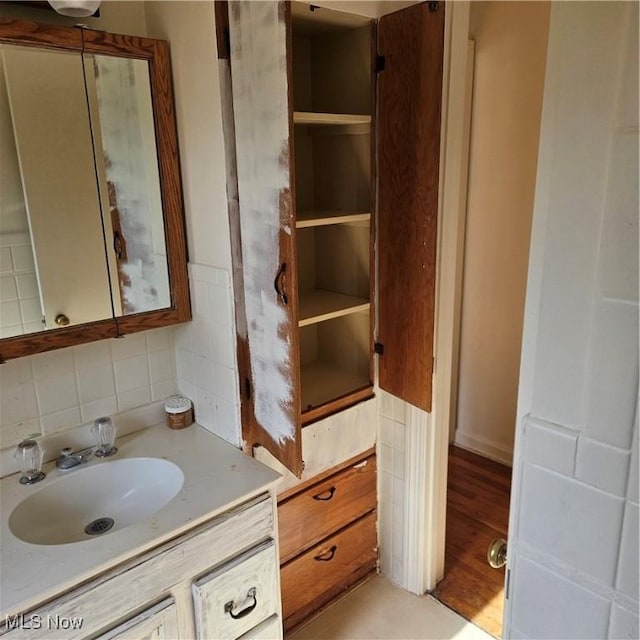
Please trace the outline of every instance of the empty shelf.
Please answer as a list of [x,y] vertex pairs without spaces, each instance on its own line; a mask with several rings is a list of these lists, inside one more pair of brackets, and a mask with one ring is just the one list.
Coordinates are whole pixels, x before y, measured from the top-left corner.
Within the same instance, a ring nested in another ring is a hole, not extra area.
[[353,213],[346,213],[330,211],[324,211],[320,212],[312,211],[310,212],[302,212],[298,213],[296,223],[296,228],[304,228],[337,224],[342,224],[358,222],[369,222],[371,214],[367,212]]
[[364,375],[342,369],[328,363],[317,361],[301,366],[302,409],[303,413],[310,408],[315,407],[368,386],[371,384],[368,375]]
[[346,125],[371,124],[371,115],[349,114],[319,113],[315,112],[307,112],[295,111],[293,115],[294,124],[315,125]]
[[301,292],[299,298],[299,326],[301,327],[350,314],[369,310],[370,304],[368,299],[324,290],[315,289]]

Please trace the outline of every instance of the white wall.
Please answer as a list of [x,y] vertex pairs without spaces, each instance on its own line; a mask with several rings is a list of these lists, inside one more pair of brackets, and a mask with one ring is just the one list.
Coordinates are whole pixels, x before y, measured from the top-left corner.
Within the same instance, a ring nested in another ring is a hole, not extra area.
[[475,43],[475,68],[471,127],[466,239],[465,243],[457,415],[454,439],[457,444],[508,464],[512,461],[524,302],[536,168],[548,30],[549,2],[471,2],[469,36]]
[[607,2],[559,2],[552,5],[542,127],[527,296],[518,413],[518,426],[509,545],[511,588],[506,615],[506,638],[638,638],[638,137],[638,3]]

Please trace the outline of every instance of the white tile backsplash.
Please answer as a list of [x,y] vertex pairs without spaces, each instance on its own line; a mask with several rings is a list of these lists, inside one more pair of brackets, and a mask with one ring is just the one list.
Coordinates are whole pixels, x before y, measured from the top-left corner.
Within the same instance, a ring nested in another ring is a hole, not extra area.
[[148,354],[146,354],[120,360],[114,362],[114,368],[116,384],[116,389],[119,394],[143,387],[149,387],[150,381],[148,359]]
[[205,427],[236,446],[240,445],[241,437],[239,381],[237,369],[235,325],[232,313],[233,307],[233,294],[228,271],[203,265],[189,264],[191,296],[194,320],[175,329],[175,353],[176,375],[180,392],[193,400],[196,420]]
[[13,448],[25,436],[35,433],[50,434],[88,424],[101,415],[108,415],[149,404],[153,400],[162,400],[177,392],[173,342],[173,328],[165,328],[130,335],[123,338],[96,342],[9,361],[0,367],[0,449]]
[[118,406],[118,411],[122,412],[131,409],[151,403],[151,390],[149,386],[145,386],[137,389],[128,390],[121,393],[119,392],[117,396]]
[[72,372],[52,376],[36,378],[36,392],[41,415],[43,415],[80,405],[79,401],[75,374]]
[[105,363],[78,369],[77,383],[80,401],[83,405],[115,394],[114,369],[111,363]]

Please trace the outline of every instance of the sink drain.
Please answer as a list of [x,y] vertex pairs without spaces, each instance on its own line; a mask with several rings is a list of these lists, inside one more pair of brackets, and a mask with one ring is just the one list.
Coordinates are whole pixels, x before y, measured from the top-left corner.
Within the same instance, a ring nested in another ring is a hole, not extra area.
[[89,535],[99,535],[107,532],[113,527],[115,523],[114,519],[107,517],[103,517],[94,520],[85,526],[84,531]]

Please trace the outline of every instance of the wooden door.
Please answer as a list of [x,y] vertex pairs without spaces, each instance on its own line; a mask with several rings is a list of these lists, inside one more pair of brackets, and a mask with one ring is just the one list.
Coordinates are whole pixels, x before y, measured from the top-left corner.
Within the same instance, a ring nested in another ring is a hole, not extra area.
[[263,445],[298,477],[302,472],[301,436],[299,418],[300,404],[299,357],[297,323],[297,287],[295,263],[295,228],[292,186],[292,127],[289,84],[289,5],[283,2],[229,2],[229,33],[235,137],[240,237],[244,303],[247,322],[238,322],[240,343],[246,345],[250,372],[245,391],[251,408],[247,422],[243,427],[243,436],[248,446]]
[[383,67],[378,76],[377,150],[378,162],[378,311],[378,351],[382,351],[379,364],[379,384],[381,388],[426,411],[431,411],[436,270],[437,224],[444,33],[444,2],[425,2],[381,17],[378,28],[378,52],[383,58]]

